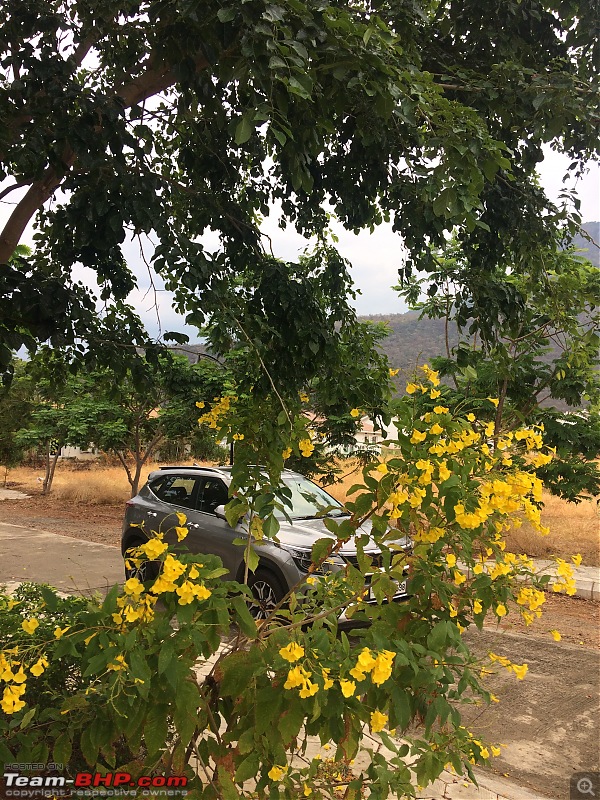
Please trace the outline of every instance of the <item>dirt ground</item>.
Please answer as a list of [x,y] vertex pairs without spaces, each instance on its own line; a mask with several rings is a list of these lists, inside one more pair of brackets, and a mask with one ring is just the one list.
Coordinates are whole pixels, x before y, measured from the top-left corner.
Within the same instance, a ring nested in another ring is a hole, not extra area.
[[[124,503],[93,505],[58,505],[55,499],[34,495],[24,500],[5,500],[0,502],[0,522],[21,525],[105,545],[120,546],[121,528],[124,511]],[[496,628],[501,631],[525,633],[535,639],[551,640],[550,630],[558,630],[563,641],[582,648],[600,650],[600,602],[590,601],[548,593],[541,619],[527,627],[516,613],[509,613]]]

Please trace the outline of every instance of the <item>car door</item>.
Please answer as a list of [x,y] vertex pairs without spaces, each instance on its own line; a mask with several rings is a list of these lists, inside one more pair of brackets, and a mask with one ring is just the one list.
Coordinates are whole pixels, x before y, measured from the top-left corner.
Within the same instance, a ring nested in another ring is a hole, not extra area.
[[145,512],[144,526],[147,530],[165,534],[165,541],[172,543],[176,542],[177,538],[173,529],[179,524],[176,512],[183,513],[187,516],[196,508],[200,482],[198,477],[182,474],[170,474],[153,482],[150,488],[152,492],[161,503],[148,503]]
[[215,509],[228,502],[228,487],[220,476],[204,476],[199,479],[199,484],[195,498],[196,509],[189,515],[188,526],[189,532],[185,541],[190,551],[217,555],[221,559],[223,566],[229,570],[228,578],[234,579],[243,558],[243,547],[233,544],[233,540],[240,535],[240,528],[231,528],[226,520],[215,514]]

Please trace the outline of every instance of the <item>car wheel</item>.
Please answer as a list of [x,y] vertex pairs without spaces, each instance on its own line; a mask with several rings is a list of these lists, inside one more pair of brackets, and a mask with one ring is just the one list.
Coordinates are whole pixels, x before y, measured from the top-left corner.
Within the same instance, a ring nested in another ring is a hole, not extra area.
[[138,566],[128,566],[127,561],[131,550],[135,549],[144,544],[146,540],[135,540],[130,544],[125,553],[125,575],[126,579],[134,577],[139,579],[143,583],[156,580],[159,573],[161,562],[145,560]]
[[248,607],[255,620],[261,620],[266,619],[273,610],[279,603],[284,596],[285,592],[276,577],[268,570],[264,568],[258,568],[255,572],[249,576],[248,583],[253,595],[255,602]]

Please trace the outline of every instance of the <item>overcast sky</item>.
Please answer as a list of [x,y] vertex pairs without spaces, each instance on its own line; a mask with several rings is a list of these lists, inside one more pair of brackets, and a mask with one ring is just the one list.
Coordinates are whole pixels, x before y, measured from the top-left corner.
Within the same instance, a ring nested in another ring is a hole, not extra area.
[[[398,282],[398,268],[402,262],[403,255],[401,239],[388,225],[382,225],[372,234],[367,231],[355,235],[344,230],[341,225],[333,224],[332,229],[339,238],[338,246],[340,251],[352,264],[352,273],[356,288],[361,292],[356,301],[356,308],[359,314],[390,314],[406,312],[407,308],[390,287]],[[140,255],[138,242],[128,242],[125,246],[125,255],[138,280],[138,289],[133,292],[129,301],[139,312],[152,336],[158,336],[161,331],[177,330],[187,333],[193,343],[197,338],[196,330],[185,325],[182,318],[176,315],[171,306],[171,296],[155,279],[156,294],[151,287],[147,269]],[[295,261],[300,253],[308,243],[291,228],[283,231],[277,226],[277,214],[264,221],[263,230],[270,236],[275,256]],[[600,221],[600,168],[593,164],[590,172],[574,186],[581,202],[582,221]],[[540,166],[541,181],[550,199],[557,202],[565,186],[562,181],[570,159],[548,150],[545,160]],[[94,275],[91,270],[76,268],[77,277],[92,286]],[[13,206],[3,203],[0,207],[0,225],[7,217]],[[29,227],[23,242],[31,243],[31,231]],[[210,247],[211,239],[207,236],[206,245]],[[152,253],[149,245],[147,257]],[[216,247],[217,241],[215,237],[212,241]]]

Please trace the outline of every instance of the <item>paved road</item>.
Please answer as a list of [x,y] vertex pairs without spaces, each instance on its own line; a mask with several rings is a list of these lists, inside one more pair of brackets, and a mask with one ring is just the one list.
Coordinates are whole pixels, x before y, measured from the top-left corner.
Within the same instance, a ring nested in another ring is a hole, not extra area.
[[523,682],[503,668],[486,680],[490,690],[500,699],[500,703],[484,710],[471,709],[464,714],[467,727],[480,733],[487,741],[506,744],[501,749],[501,756],[493,760],[495,771],[543,797],[569,799],[569,777],[576,772],[600,770],[600,739],[598,735],[598,723],[600,719],[600,652],[592,650],[585,650],[572,645],[543,640],[521,634],[486,629],[468,634],[469,645],[475,652],[486,654],[490,651],[506,657],[518,664],[527,663],[529,670]]
[[85,593],[97,590],[104,592],[115,583],[124,581],[123,564],[119,549],[111,546],[94,543],[42,531],[0,522],[0,585],[9,586],[26,581],[45,582],[63,591]]

